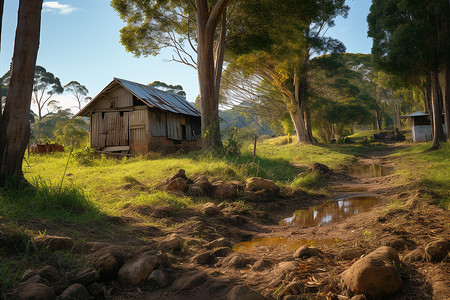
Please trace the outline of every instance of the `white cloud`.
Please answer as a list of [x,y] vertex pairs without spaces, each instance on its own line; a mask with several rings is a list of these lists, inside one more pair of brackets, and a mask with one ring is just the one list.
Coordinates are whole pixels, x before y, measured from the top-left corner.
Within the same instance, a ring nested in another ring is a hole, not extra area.
[[60,2],[54,1],[48,1],[50,2],[46,2],[43,4],[44,12],[52,12],[60,14],[69,14],[78,9],[74,7],[69,5],[63,4],[58,3]]

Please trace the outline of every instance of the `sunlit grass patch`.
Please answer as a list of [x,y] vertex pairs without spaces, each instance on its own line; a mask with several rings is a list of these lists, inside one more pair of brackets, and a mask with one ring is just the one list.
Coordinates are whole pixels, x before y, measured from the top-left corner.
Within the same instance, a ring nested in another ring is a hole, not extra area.
[[315,172],[309,172],[311,173],[307,173],[304,175],[300,175],[294,179],[292,183],[291,184],[292,187],[297,188],[302,188],[309,189],[320,186],[320,180],[321,178],[319,174]]

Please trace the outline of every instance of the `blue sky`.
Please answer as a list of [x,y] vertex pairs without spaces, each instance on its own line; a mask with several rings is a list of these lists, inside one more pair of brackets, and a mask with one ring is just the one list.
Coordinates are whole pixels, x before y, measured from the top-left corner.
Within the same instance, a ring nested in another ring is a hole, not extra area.
[[[133,54],[126,52],[124,47],[120,43],[120,30],[124,25],[117,14],[110,6],[108,0],[60,0],[58,1],[44,1],[44,8],[42,14],[41,38],[37,64],[41,65],[61,79],[63,85],[73,80],[78,81],[88,88],[92,97],[96,95],[115,77],[123,78],[145,84],[157,80],[172,84],[181,84],[186,92],[188,101],[194,101],[198,93],[197,72],[192,68],[179,63],[167,61],[172,57],[172,50],[166,48],[159,56],[135,58]],[[348,0],[347,4],[351,6],[348,19],[338,18],[335,26],[328,31],[328,35],[341,40],[346,46],[348,52],[361,53],[370,53],[371,40],[367,38],[367,30],[366,17],[368,13],[371,1],[367,0]],[[8,70],[12,55],[17,15],[18,0],[6,0],[4,10],[0,60],[0,77]],[[75,106],[75,101],[68,94],[58,97],[64,107]]]

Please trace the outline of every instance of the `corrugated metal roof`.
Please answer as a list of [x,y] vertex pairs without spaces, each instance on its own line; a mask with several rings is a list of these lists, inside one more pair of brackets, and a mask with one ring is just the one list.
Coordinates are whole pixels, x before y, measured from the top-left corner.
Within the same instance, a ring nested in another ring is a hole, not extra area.
[[150,107],[155,107],[165,111],[168,111],[174,113],[188,115],[197,117],[201,117],[200,111],[193,105],[184,98],[173,93],[162,91],[152,87],[118,78],[114,78],[112,82],[95,97],[79,112],[74,116],[88,116],[89,107],[93,104],[100,95],[114,87],[118,83]]
[[168,92],[162,91],[152,87],[122,79],[114,78],[122,85],[137,97],[151,106],[159,108],[162,110],[180,114],[195,116],[200,116],[200,111],[194,106],[190,103],[184,98],[178,95]]
[[405,116],[406,117],[412,117],[425,116],[429,116],[429,114],[427,113],[422,112],[418,111],[420,112],[415,112]]

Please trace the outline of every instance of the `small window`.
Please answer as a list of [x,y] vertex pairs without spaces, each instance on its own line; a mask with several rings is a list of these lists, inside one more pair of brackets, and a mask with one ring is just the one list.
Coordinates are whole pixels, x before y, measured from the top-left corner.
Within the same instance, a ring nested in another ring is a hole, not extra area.
[[120,111],[119,115],[120,113],[120,117],[123,117],[124,113],[123,111]]

